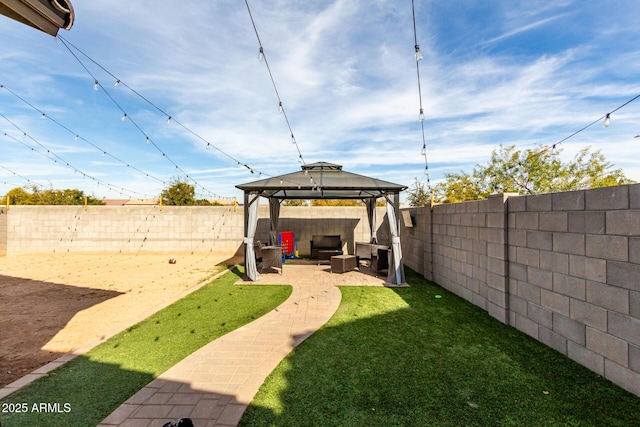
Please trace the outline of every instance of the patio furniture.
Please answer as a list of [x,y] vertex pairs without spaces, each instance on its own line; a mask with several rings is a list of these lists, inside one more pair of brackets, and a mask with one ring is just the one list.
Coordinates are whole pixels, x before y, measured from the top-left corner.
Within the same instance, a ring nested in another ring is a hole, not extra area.
[[355,270],[357,266],[357,257],[354,255],[335,255],[337,256],[332,256],[330,260],[331,264],[331,273],[343,273]]
[[[319,252],[326,250],[341,251],[342,249],[343,243],[340,238],[340,235],[313,235],[310,243],[311,253],[310,257],[313,259],[319,259]],[[330,260],[330,257],[325,259]]]
[[260,272],[262,273],[265,268],[278,268],[280,269],[279,273],[282,274],[283,263],[282,262],[282,246],[262,246],[261,250],[262,254],[262,262],[260,266]]
[[331,258],[334,256],[344,255],[342,250],[321,250],[319,251],[318,252],[318,265],[320,265],[320,263],[325,261],[330,262]]
[[369,263],[369,267],[372,267],[372,260],[377,257],[378,253],[378,249],[388,249],[388,246],[379,244],[360,242],[355,242],[355,255],[361,260],[367,260]]
[[377,256],[372,259],[371,267],[373,271],[375,271],[377,277],[380,272],[384,271],[388,272],[389,266],[389,262],[390,250],[388,249],[379,248],[377,251]]

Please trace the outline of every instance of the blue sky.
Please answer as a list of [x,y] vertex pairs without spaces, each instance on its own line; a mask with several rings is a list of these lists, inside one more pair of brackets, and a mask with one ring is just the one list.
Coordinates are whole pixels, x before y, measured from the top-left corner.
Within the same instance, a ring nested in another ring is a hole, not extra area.
[[[297,145],[293,143],[264,62],[257,62],[259,45],[243,0],[184,2],[173,0],[72,0],[77,17],[72,29],[59,34],[102,67],[71,48],[89,71],[85,70],[63,42],[0,15],[0,132],[8,134],[0,139],[0,192],[34,183],[46,188],[77,188],[101,198],[155,198],[172,179],[190,177],[202,198],[242,196],[234,185],[299,170],[298,147],[306,163],[325,161],[342,164],[346,170],[406,185],[425,179],[414,46],[411,0],[381,0],[306,1],[283,0],[250,1],[252,15]],[[631,1],[416,1],[417,35],[423,58],[420,69],[430,183],[436,184],[446,172],[470,171],[475,163],[484,163],[501,143],[524,149],[557,142],[640,94],[640,2]],[[599,150],[631,179],[640,180],[640,107],[638,100],[613,113],[608,129],[598,123],[558,146],[567,161],[586,145]],[[124,83],[114,88],[115,78],[100,68],[105,68]],[[154,104],[147,103],[125,86],[132,88]],[[94,91],[94,76],[102,86]]]

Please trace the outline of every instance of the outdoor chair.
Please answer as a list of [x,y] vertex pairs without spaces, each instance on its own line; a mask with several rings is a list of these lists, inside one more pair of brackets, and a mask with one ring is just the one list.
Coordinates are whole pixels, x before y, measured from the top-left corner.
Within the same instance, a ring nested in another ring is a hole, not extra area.
[[390,253],[389,249],[385,249],[379,248],[377,251],[377,257],[372,260],[372,266],[375,272],[376,276],[383,271],[388,271],[389,267],[389,257]]

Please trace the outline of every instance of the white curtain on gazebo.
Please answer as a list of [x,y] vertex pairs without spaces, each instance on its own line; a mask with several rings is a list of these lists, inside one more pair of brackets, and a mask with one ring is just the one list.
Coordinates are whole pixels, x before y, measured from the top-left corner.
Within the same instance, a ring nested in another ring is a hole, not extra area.
[[255,234],[257,228],[259,201],[260,197],[257,192],[251,192],[246,200],[248,200],[248,212],[247,235],[244,239],[245,247],[245,275],[252,281],[256,281],[260,279],[260,276],[257,270],[254,242]]
[[405,282],[405,277],[402,258],[402,253],[400,241],[400,230],[398,214],[399,200],[399,193],[395,193],[388,196],[386,206],[390,232],[390,240],[391,254],[389,262],[389,267],[387,279],[387,282],[399,285]]

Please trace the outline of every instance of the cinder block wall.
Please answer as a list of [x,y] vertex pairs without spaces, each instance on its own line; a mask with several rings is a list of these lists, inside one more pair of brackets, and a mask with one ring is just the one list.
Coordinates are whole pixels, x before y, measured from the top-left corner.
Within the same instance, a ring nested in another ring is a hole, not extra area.
[[[484,309],[502,322],[511,325],[571,358],[631,392],[640,395],[640,184],[524,197],[492,196],[488,200],[438,206],[414,210],[418,222],[414,230],[402,228],[403,251],[422,251],[423,255],[405,256],[405,263],[428,278]],[[428,257],[431,253],[431,263],[424,262]],[[422,235],[428,235],[430,239],[421,240]]]
[[7,214],[5,207],[0,207],[0,256],[6,255],[7,249]]
[[[165,206],[161,209],[157,206],[88,206],[86,211],[83,206],[11,206],[9,211],[0,213],[0,254],[12,254],[80,252],[85,253],[133,253],[137,252],[186,253],[192,252],[199,253],[212,252],[232,255],[243,253],[244,224],[243,209],[240,205],[235,212],[232,207],[185,207]],[[293,231],[301,255],[310,254],[309,242],[314,234],[337,234],[342,237],[345,252],[353,253],[354,241],[369,241],[370,234],[365,207],[283,207],[280,216],[279,231]],[[267,242],[270,228],[268,206],[264,202],[259,209],[259,217],[256,239]],[[385,208],[378,208],[378,236],[381,241],[388,242],[388,227],[385,223]]]

